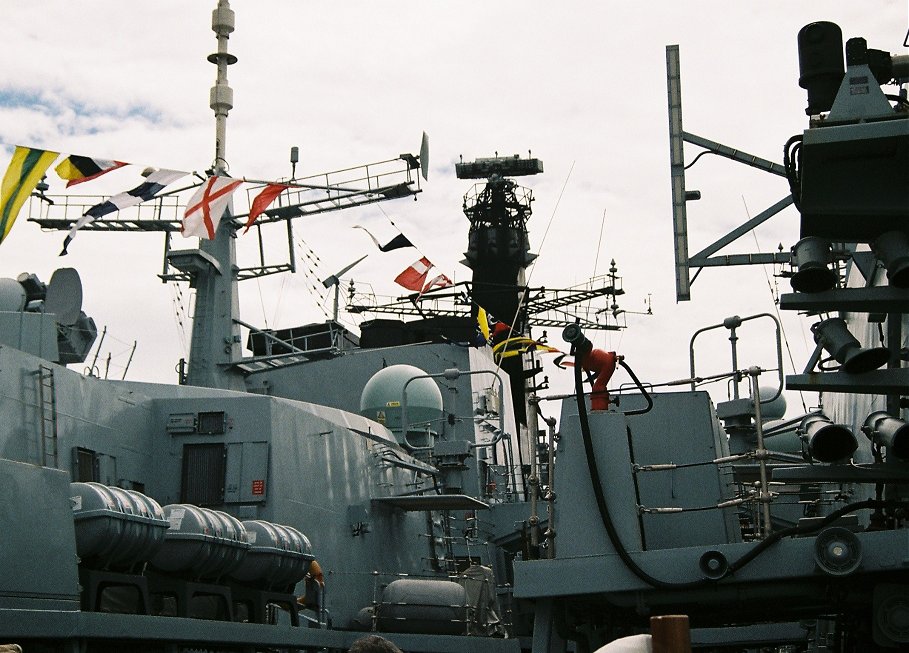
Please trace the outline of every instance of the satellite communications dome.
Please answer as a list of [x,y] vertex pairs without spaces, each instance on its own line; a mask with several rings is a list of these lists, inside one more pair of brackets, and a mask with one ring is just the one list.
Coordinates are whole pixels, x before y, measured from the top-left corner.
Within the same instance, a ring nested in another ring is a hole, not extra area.
[[4,278],[0,278],[0,311],[7,312],[18,312],[24,309],[26,301],[26,292],[20,283],[14,279]]
[[400,364],[383,368],[370,378],[362,391],[360,403],[360,415],[383,424],[392,431],[397,433],[401,432],[401,418],[404,386],[407,385],[407,409],[408,431],[426,431],[428,423],[429,430],[435,432],[437,428],[438,420],[442,417],[443,403],[441,392],[432,378],[420,378],[410,381],[416,377],[425,377],[426,372],[416,366]]

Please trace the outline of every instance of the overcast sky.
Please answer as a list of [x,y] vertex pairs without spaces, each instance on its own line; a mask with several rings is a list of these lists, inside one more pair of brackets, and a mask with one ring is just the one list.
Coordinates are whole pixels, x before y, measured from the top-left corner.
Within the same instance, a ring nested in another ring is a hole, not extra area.
[[[473,184],[454,178],[458,159],[531,152],[544,161],[545,174],[518,180],[535,194],[530,247],[541,256],[530,272],[531,286],[566,287],[605,273],[614,258],[626,292],[619,304],[628,311],[643,311],[650,296],[653,316],[627,315],[627,331],[598,335],[596,344],[621,351],[642,379],[656,383],[688,375],[688,341],[696,329],[727,317],[773,311],[771,287],[788,293],[788,282],[759,267],[707,269],[692,286],[692,302],[675,302],[664,46],[680,44],[684,129],[779,163],[786,139],[806,128],[806,95],[798,85],[797,31],[806,23],[826,19],[840,24],[845,38],[865,36],[870,47],[906,54],[907,10],[906,0],[629,3],[609,0],[554,2],[322,2],[233,0],[237,26],[229,50],[240,59],[227,73],[236,99],[228,121],[227,157],[232,175],[271,179],[289,175],[289,147],[300,147],[299,177],[418,152],[421,131],[431,137],[431,174],[418,201],[401,200],[300,220],[294,229],[321,262],[308,274],[313,258],[300,261],[300,273],[240,283],[243,319],[278,329],[324,319],[331,302],[313,296],[312,285],[365,253],[370,257],[350,273],[361,290],[397,296],[392,278],[418,256],[409,248],[382,255],[353,224],[367,225],[382,240],[395,235],[389,217],[445,275],[469,280],[470,271],[461,264],[469,227],[460,205]],[[208,101],[216,70],[204,57],[217,49],[210,23],[214,0],[160,0],[149,6],[115,0],[8,3],[0,29],[5,48],[0,90],[0,141],[6,162],[15,144],[189,171],[204,171],[213,160],[214,122]],[[188,354],[189,321],[180,328],[177,291],[156,278],[162,267],[162,235],[80,233],[66,258],[57,258],[64,233],[44,233],[28,220],[27,206],[0,251],[0,277],[31,271],[46,281],[58,266],[76,267],[85,285],[84,310],[109,334],[101,355],[113,354],[111,374],[119,376],[134,339],[139,343],[127,378],[172,382],[177,359]],[[690,250],[694,252],[789,193],[785,180],[715,157],[704,157],[688,171],[688,187],[702,190],[703,200],[689,205]],[[790,207],[726,252],[789,249],[798,238],[798,213]],[[764,330],[743,329],[741,365],[772,364]],[[127,168],[75,189],[87,193],[113,193],[136,186],[138,168]],[[800,372],[811,349],[802,318],[783,316],[796,367]],[[728,368],[728,343],[721,332],[709,342],[700,375]],[[249,236],[238,239],[240,265],[255,264],[256,242]],[[287,249],[274,248],[266,262],[284,263]],[[64,185],[50,173],[51,193],[61,193]],[[188,289],[183,286],[183,311],[188,310]],[[364,317],[342,315],[353,326]],[[699,151],[686,145],[687,162]]]

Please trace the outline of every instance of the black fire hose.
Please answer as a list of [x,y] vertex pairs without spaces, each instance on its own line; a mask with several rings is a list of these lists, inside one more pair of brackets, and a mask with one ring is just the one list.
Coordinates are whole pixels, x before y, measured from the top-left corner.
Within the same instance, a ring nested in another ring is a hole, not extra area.
[[[848,505],[833,512],[817,522],[806,526],[795,526],[775,532],[757,544],[729,565],[725,573],[717,578],[703,578],[695,581],[681,582],[667,582],[651,576],[634,561],[622,542],[613,522],[606,502],[592,441],[581,372],[583,360],[592,347],[578,325],[570,325],[563,330],[563,339],[571,344],[570,352],[575,358],[574,376],[576,401],[590,480],[601,520],[613,547],[626,567],[640,579],[652,587],[659,589],[687,589],[701,587],[729,576],[749,563],[784,537],[797,534],[804,535],[819,530],[844,515],[864,508],[907,507],[907,502],[868,500]],[[649,406],[652,407],[652,399],[645,393]],[[633,378],[643,392],[643,387],[637,379]]]
[[637,387],[641,392],[647,404],[646,408],[628,411],[623,414],[627,415],[635,415],[644,414],[650,411],[653,406],[653,401],[649,394],[632,370],[623,359],[617,361],[626,371],[635,383]]
[[584,358],[591,349],[591,345],[577,325],[568,325],[563,332],[563,339],[571,344],[570,354],[575,358],[574,367],[575,392],[586,460],[593,491],[601,520],[614,549],[629,570],[650,586],[663,589],[678,589],[696,587],[706,584],[707,579],[684,583],[675,583],[663,581],[655,578],[642,569],[631,557],[621,540],[613,522],[606,502],[594,450],[590,431],[581,371]]

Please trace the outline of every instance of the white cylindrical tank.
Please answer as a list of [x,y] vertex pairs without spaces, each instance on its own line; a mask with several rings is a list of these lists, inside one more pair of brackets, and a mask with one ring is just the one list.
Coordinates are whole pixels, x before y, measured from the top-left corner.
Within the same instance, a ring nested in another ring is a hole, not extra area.
[[382,594],[382,600],[378,607],[378,623],[380,631],[393,632],[431,634],[466,634],[468,626],[468,603],[466,591],[462,585],[451,581],[412,579],[398,579],[386,586]]
[[232,571],[231,577],[236,580],[263,588],[288,590],[305,577],[314,558],[309,541],[300,531],[288,526],[260,520],[250,520],[242,522],[247,534],[249,549],[240,565]]
[[169,526],[162,546],[150,562],[152,566],[160,571],[187,576],[194,579],[211,580],[226,576],[240,565],[249,546],[245,529],[237,519],[225,513],[187,504],[171,504],[163,508]]
[[83,563],[93,567],[120,570],[148,561],[162,546],[168,524],[161,506],[151,498],[137,492],[93,482],[70,483],[77,552]]

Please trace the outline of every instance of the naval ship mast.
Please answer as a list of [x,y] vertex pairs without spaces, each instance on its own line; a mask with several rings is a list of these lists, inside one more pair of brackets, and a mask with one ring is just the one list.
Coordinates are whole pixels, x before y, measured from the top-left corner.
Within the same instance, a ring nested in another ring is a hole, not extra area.
[[[229,204],[213,240],[202,239],[198,250],[171,251],[167,255],[167,263],[190,275],[190,283],[196,290],[196,296],[189,363],[183,383],[193,385],[245,391],[242,363],[238,292],[238,272],[235,238],[237,226]],[[421,150],[421,156],[401,155],[398,161],[404,164],[404,169],[383,175],[406,173],[406,182],[383,186],[379,174],[373,179],[370,167],[365,165],[361,180],[368,184],[364,190],[351,189],[348,182],[343,189],[336,188],[326,173],[322,185],[289,183],[292,189],[288,194],[288,205],[265,213],[265,220],[287,220],[289,247],[293,247],[291,218],[416,194],[409,172],[423,165],[422,170],[425,179],[427,150]],[[215,113],[215,156],[211,174],[226,175],[228,170],[226,155],[226,122],[229,110],[233,108],[233,92],[227,81],[227,67],[238,61],[227,49],[229,36],[235,29],[234,14],[227,0],[220,0],[213,13],[212,28],[218,40],[218,50],[207,58],[217,66],[216,81],[210,92],[210,107]],[[263,267],[253,277],[280,271],[294,271],[292,250],[289,265],[271,269]],[[329,200],[309,200],[304,193],[314,190],[327,192]],[[295,351],[300,351],[290,343],[280,343]],[[277,342],[275,335],[262,333],[267,338]]]
[[[527,296],[526,269],[538,255],[530,253],[527,222],[532,212],[533,192],[518,185],[507,176],[533,175],[543,172],[543,162],[537,158],[497,157],[456,164],[456,174],[459,179],[486,179],[485,186],[477,185],[464,199],[464,212],[470,222],[467,251],[463,263],[473,270],[471,317],[475,320],[480,309],[508,325],[515,336],[525,335],[528,329],[526,302]],[[528,412],[524,403],[525,383],[523,357],[502,358],[500,365],[510,378],[516,421],[527,425]],[[527,374],[536,374],[532,369]]]
[[[262,356],[242,357],[241,326],[294,353],[301,353],[297,347],[241,321],[239,314],[238,281],[296,270],[292,219],[378,202],[414,196],[421,192],[419,176],[427,177],[428,144],[425,139],[419,154],[402,154],[392,159],[280,182],[289,187],[256,220],[260,258],[259,265],[240,267],[237,260],[236,232],[248,214],[234,213],[232,202],[223,215],[213,240],[201,239],[197,249],[171,249],[171,234],[182,231],[182,217],[185,207],[175,195],[199,184],[159,194],[152,202],[96,219],[82,226],[79,231],[165,232],[164,271],[157,276],[163,281],[187,282],[196,291],[189,361],[180,361],[180,384],[244,391],[244,374],[261,362]],[[226,176],[229,168],[226,157],[226,124],[229,111],[233,108],[233,91],[227,81],[227,67],[237,62],[237,57],[228,52],[229,35],[235,30],[235,15],[228,0],[220,0],[212,15],[212,27],[218,42],[217,51],[206,58],[217,67],[216,81],[210,92],[210,107],[215,113],[215,157],[207,175]],[[31,202],[29,220],[45,229],[70,230],[88,208],[97,203],[94,197],[77,204],[67,197],[48,196],[44,202]],[[285,222],[288,242],[288,259],[281,263],[266,263],[261,231],[264,225]],[[269,182],[243,179],[256,186],[249,193],[257,193]]]
[[[178,268],[188,266],[184,259],[193,260],[189,265],[193,270],[196,294],[188,369],[185,384],[240,390],[244,390],[242,376],[232,372],[230,365],[240,358],[240,335],[237,267],[236,260],[235,226],[231,218],[231,205],[226,209],[213,240],[201,239],[197,252],[175,251],[168,253],[168,261]],[[208,56],[208,60],[217,66],[216,81],[210,92],[210,106],[215,115],[215,155],[213,167],[213,175],[226,175],[228,167],[226,157],[226,123],[229,110],[233,108],[233,91],[227,81],[227,67],[237,62],[237,57],[228,52],[229,34],[235,30],[235,16],[229,5],[229,0],[221,0],[213,12],[212,29],[217,36],[218,51]]]

